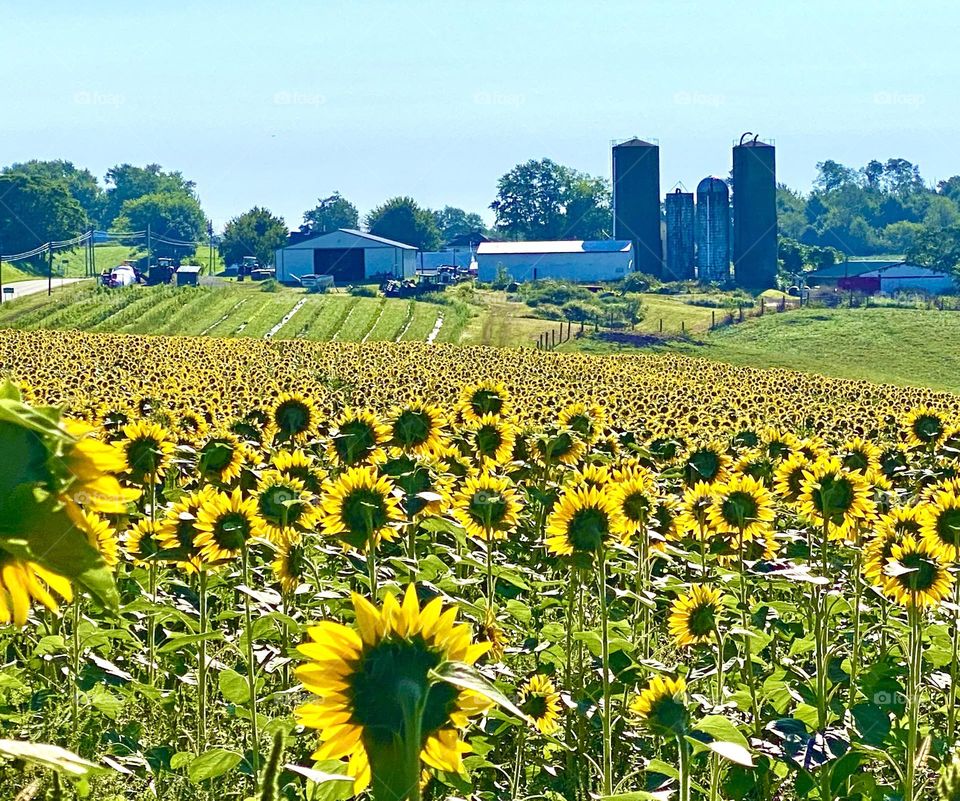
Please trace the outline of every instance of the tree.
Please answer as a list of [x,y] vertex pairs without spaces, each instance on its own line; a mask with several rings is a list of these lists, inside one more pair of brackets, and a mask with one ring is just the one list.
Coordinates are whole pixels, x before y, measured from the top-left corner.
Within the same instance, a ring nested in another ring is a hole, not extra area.
[[170,193],[184,195],[195,199],[195,182],[186,180],[180,172],[164,172],[159,164],[150,164],[145,167],[139,167],[124,163],[113,167],[107,173],[105,179],[107,185],[103,212],[101,222],[106,227],[119,228],[115,220],[120,214],[125,203],[148,195]]
[[16,163],[3,169],[4,174],[15,173],[62,183],[70,194],[80,205],[87,217],[90,224],[97,224],[102,210],[103,198],[103,191],[94,175],[87,169],[76,168],[71,162],[63,160],[31,160],[23,163]]
[[37,175],[28,175],[21,172],[0,174],[0,252],[10,254],[28,251],[46,242],[69,239],[83,232],[88,224],[87,217],[79,202],[70,194],[64,182]]
[[255,207],[250,210],[232,219],[226,224],[219,249],[225,263],[229,265],[241,262],[243,256],[254,255],[261,265],[269,265],[274,263],[275,251],[286,243],[287,229],[284,220],[264,208]]
[[881,181],[884,170],[883,164],[879,161],[874,159],[868,162],[862,171],[863,179],[865,187],[871,190],[878,191],[881,187]]
[[468,213],[462,209],[446,205],[442,210],[434,211],[433,214],[443,242],[447,243],[460,236],[468,236],[475,233],[486,234],[487,228],[481,216],[476,213]]
[[311,235],[317,235],[343,228],[357,229],[359,225],[359,214],[357,208],[338,192],[334,192],[331,196],[318,200],[318,206],[304,213],[304,226]]
[[818,174],[813,183],[815,188],[823,192],[831,192],[847,184],[856,182],[857,175],[855,170],[832,160],[816,163]]
[[900,197],[905,197],[915,192],[924,191],[924,185],[917,166],[905,159],[899,158],[891,158],[883,166],[883,183],[886,191]]
[[953,176],[945,180],[941,180],[937,185],[937,193],[950,199],[960,205],[960,176]]
[[114,221],[114,227],[124,231],[141,231],[150,228],[152,249],[154,257],[167,257],[176,259],[195,253],[195,245],[172,244],[163,240],[194,242],[200,241],[207,229],[207,220],[196,197],[180,192],[162,192],[149,194],[125,202],[118,217]]
[[591,239],[608,235],[611,226],[609,186],[605,180],[581,173],[547,159],[528,161],[513,168],[498,180],[497,197],[490,207],[495,212],[497,230],[512,238],[539,239]]
[[411,197],[393,197],[370,212],[365,219],[367,230],[372,234],[411,245],[425,251],[434,251],[441,245],[441,238],[434,215],[431,211],[420,206]]
[[960,278],[960,225],[954,225],[947,228],[924,227],[915,238],[913,245],[907,252],[906,256],[907,260],[939,271],[952,273]]

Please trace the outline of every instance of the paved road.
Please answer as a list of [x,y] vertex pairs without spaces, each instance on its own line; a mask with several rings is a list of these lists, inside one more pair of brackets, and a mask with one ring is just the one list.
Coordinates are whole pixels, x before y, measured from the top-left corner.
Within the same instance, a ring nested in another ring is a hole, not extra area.
[[[15,298],[47,291],[48,287],[48,279],[31,279],[29,280],[19,281],[3,285],[5,291],[11,287],[15,289],[12,298]],[[54,290],[64,285],[75,283],[82,280],[87,280],[80,278],[54,278],[52,284]],[[4,291],[3,296],[3,300],[10,300],[11,296]]]

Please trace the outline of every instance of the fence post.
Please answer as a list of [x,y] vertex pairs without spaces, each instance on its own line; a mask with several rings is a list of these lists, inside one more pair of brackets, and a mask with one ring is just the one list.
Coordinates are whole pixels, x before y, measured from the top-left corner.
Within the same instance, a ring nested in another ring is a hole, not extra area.
[[715,328],[716,326],[716,311],[712,309],[711,314],[711,329]]
[[683,320],[681,320],[681,334],[685,334],[685,321]]
[[742,322],[744,318],[743,311],[743,305],[739,303],[738,302],[739,320],[741,322]]
[[580,334],[582,335],[584,331],[584,321],[585,320],[581,319],[580,324]]
[[662,333],[663,331],[663,317],[659,318],[659,332]]
[[556,331],[553,329],[551,329],[551,347],[555,347],[556,343]]
[[761,296],[760,316],[764,316],[763,315],[765,311],[765,297]]
[[571,335],[572,321],[568,320],[567,325],[567,341],[571,340]]
[[786,310],[786,296],[785,294],[781,296],[780,309],[781,313],[782,312]]

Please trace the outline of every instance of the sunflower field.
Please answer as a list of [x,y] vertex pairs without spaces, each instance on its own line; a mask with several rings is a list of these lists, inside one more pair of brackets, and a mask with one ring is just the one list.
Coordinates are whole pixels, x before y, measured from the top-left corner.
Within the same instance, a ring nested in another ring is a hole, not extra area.
[[960,675],[960,397],[931,391],[737,367],[667,355],[609,357],[419,344],[282,342],[0,330],[0,798],[193,801],[523,799],[911,801],[960,798],[958,687]]

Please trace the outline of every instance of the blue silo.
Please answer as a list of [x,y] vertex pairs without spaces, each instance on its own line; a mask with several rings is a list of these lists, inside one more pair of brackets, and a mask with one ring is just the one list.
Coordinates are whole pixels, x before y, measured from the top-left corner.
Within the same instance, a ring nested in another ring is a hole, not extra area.
[[711,176],[704,179],[699,183],[696,192],[696,255],[699,281],[726,283],[730,278],[730,207],[728,186],[721,178]]

